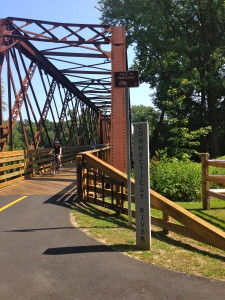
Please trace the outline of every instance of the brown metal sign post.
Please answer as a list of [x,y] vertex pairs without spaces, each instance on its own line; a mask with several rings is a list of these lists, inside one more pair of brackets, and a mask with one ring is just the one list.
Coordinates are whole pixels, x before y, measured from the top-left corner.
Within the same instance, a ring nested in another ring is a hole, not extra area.
[[125,95],[126,101],[125,99],[126,109],[126,135],[127,157],[127,182],[128,204],[128,225],[132,227],[132,219],[131,198],[131,166],[130,147],[131,143],[130,139],[131,135],[130,126],[130,105],[129,88],[132,87],[138,87],[139,85],[139,75],[138,71],[134,70],[135,71],[130,71],[122,72],[124,71],[114,73],[115,87],[118,88],[125,88]]

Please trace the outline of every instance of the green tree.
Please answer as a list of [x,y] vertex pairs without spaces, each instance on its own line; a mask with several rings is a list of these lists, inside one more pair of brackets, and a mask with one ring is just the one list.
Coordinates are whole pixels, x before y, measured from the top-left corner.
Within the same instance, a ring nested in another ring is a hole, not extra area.
[[212,156],[219,156],[220,148],[221,132],[225,130],[221,126],[225,112],[224,87],[224,79],[225,75],[224,68],[224,52],[225,38],[223,34],[225,21],[225,5],[223,0],[123,0],[101,0],[99,4],[103,23],[109,23],[117,25],[126,25],[128,34],[128,43],[133,43],[136,48],[136,67],[140,69],[141,80],[148,83],[156,89],[154,101],[155,106],[161,111],[159,127],[165,118],[172,118],[187,119],[189,130],[197,130],[207,126],[211,126],[209,145],[209,150]]
[[[7,110],[7,108],[6,110],[7,106],[6,102],[2,100],[2,110],[3,112]],[[2,83],[0,88],[1,88],[0,94],[2,95],[0,95],[1,97],[4,93],[4,89]]]
[[150,132],[151,134],[155,128],[159,115],[159,113],[153,108],[149,106],[139,105],[133,105],[131,108],[131,119],[132,123],[143,122],[149,122]]

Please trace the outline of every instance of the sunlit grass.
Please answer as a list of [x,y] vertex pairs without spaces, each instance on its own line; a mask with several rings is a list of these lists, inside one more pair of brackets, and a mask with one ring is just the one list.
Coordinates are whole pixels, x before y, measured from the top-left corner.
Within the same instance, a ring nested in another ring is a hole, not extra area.
[[[74,203],[73,215],[77,226],[84,230],[93,237],[107,244],[115,250],[132,256],[136,258],[155,265],[174,270],[208,277],[220,280],[225,280],[225,252],[199,242],[171,233],[167,237],[163,234],[161,229],[154,226],[153,225],[151,251],[139,251],[136,247],[135,221],[133,218],[133,226],[131,229],[128,225],[127,216],[122,215],[118,216],[115,212],[109,209],[92,204],[82,203]],[[194,213],[204,217],[209,222],[225,231],[225,202],[221,200],[213,200],[211,206],[213,210],[205,211],[202,210],[202,205],[200,202],[190,203],[178,203],[178,204]],[[153,216],[161,217],[161,212],[152,209]]]

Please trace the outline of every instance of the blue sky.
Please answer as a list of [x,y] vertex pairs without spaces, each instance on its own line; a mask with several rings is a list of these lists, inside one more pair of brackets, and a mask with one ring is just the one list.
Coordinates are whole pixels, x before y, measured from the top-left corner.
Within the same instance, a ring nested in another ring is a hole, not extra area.
[[[17,17],[35,19],[52,21],[59,22],[91,24],[99,24],[100,20],[99,19],[101,15],[99,11],[94,7],[98,6],[97,0],[28,0],[2,0],[1,5],[0,18],[13,17]],[[149,94],[152,93],[147,84],[143,84],[138,88],[130,88],[131,100],[131,105],[151,105]],[[133,60],[134,55],[132,49],[129,49],[128,54],[128,59],[130,65]]]

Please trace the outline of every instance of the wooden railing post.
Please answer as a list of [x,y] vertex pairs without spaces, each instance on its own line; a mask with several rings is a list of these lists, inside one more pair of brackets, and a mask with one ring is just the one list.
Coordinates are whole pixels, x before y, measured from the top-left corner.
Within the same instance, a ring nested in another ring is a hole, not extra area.
[[[173,222],[173,218],[164,212],[163,213],[163,220],[167,222]],[[168,235],[169,234],[169,230],[168,230],[164,228],[163,230],[163,234]]]
[[[2,166],[3,170],[5,166],[5,163],[0,163],[0,169]],[[6,171],[2,171],[1,173],[0,171],[0,176],[3,175],[3,177],[6,173]],[[0,179],[0,183],[2,183],[6,181],[6,179],[2,179],[1,181]]]
[[207,180],[208,172],[208,160],[209,156],[208,153],[204,153],[201,155],[202,173],[202,195],[203,209],[206,210],[210,209],[210,199],[208,191],[209,191],[209,184]]
[[82,201],[83,199],[83,186],[82,165],[82,155],[77,155],[76,158],[76,164],[77,180],[77,199],[78,201]]
[[112,149],[108,147],[107,152],[107,163],[110,164],[110,152],[111,150],[109,149]]
[[118,185],[116,185],[116,214],[119,215],[121,214],[121,199],[122,187]]

